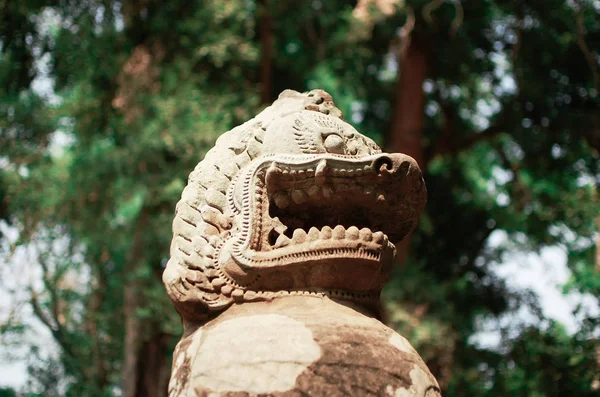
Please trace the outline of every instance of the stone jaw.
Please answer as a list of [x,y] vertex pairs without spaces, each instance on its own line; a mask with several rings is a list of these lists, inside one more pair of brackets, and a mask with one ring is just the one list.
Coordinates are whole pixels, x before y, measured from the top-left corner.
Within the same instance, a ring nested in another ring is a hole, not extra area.
[[[348,298],[367,292],[376,297],[387,276],[396,249],[390,239],[397,242],[413,227],[420,210],[406,200],[408,196],[401,183],[414,176],[416,187],[423,187],[415,161],[404,155],[376,154],[355,159],[327,155],[309,156],[275,156],[257,164],[233,183],[248,183],[248,188],[232,188],[233,195],[237,191],[239,197],[229,201],[244,204],[245,208],[231,210],[239,213],[237,222],[243,229],[227,247],[221,266],[225,272],[243,288],[268,291],[305,289],[346,290]],[[401,218],[406,222],[389,222],[390,214],[392,219]],[[424,195],[424,189],[420,188],[419,192]],[[341,207],[343,211],[331,207]]]

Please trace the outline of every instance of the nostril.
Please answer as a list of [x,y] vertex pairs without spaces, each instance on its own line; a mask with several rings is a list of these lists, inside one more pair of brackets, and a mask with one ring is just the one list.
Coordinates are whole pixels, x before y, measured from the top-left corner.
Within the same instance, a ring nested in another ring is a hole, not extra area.
[[382,156],[378,158],[373,162],[373,166],[376,171],[376,172],[380,173],[384,171],[390,171],[394,168],[394,164],[391,158],[387,156]]

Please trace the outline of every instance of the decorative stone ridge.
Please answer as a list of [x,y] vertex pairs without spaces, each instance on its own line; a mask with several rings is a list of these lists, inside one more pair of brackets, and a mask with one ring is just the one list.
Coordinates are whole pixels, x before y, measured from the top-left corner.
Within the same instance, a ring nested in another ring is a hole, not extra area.
[[394,245],[413,229],[426,202],[426,190],[418,164],[406,154],[384,154],[376,144],[345,122],[329,94],[319,89],[303,94],[288,90],[258,116],[222,135],[192,173],[176,209],[170,259],[163,275],[165,287],[184,323],[184,335],[174,354],[173,371],[169,389],[169,396],[231,396],[280,395],[344,396],[348,395],[439,396],[437,383],[409,342],[376,320],[381,289],[388,278],[396,250]]

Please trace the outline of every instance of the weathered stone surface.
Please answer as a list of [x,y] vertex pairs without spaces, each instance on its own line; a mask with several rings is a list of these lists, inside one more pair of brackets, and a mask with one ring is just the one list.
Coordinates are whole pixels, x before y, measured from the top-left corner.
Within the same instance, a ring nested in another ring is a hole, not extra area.
[[418,354],[405,339],[375,319],[353,308],[323,297],[287,296],[265,303],[258,302],[234,306],[181,341],[178,347],[177,357],[193,357],[190,361],[179,366],[175,362],[170,395],[195,396],[256,396],[260,395],[279,396],[412,396],[440,396],[437,383]]
[[185,334],[175,351],[170,396],[221,395],[356,395],[435,396],[440,390],[423,362],[407,341],[372,317],[377,313],[380,291],[388,277],[395,251],[394,242],[400,241],[415,225],[425,203],[426,192],[421,173],[415,161],[407,155],[382,153],[376,144],[343,121],[329,94],[319,89],[305,94],[285,90],[277,101],[253,119],[223,135],[190,176],[175,213],[171,257],[163,276],[166,289],[184,322]]

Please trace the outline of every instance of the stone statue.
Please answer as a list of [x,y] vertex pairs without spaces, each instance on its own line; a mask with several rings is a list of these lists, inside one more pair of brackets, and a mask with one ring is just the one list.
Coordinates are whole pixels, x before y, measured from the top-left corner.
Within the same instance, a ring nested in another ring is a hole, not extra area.
[[414,348],[402,337],[378,321],[380,292],[390,273],[395,251],[395,245],[414,227],[426,202],[426,191],[420,169],[411,157],[401,154],[386,154],[371,140],[346,123],[327,92],[316,90],[302,94],[288,90],[255,118],[223,134],[191,174],[176,209],[170,258],[163,276],[165,287],[183,321],[184,334],[174,353],[169,396],[391,396],[440,397],[439,386]]

